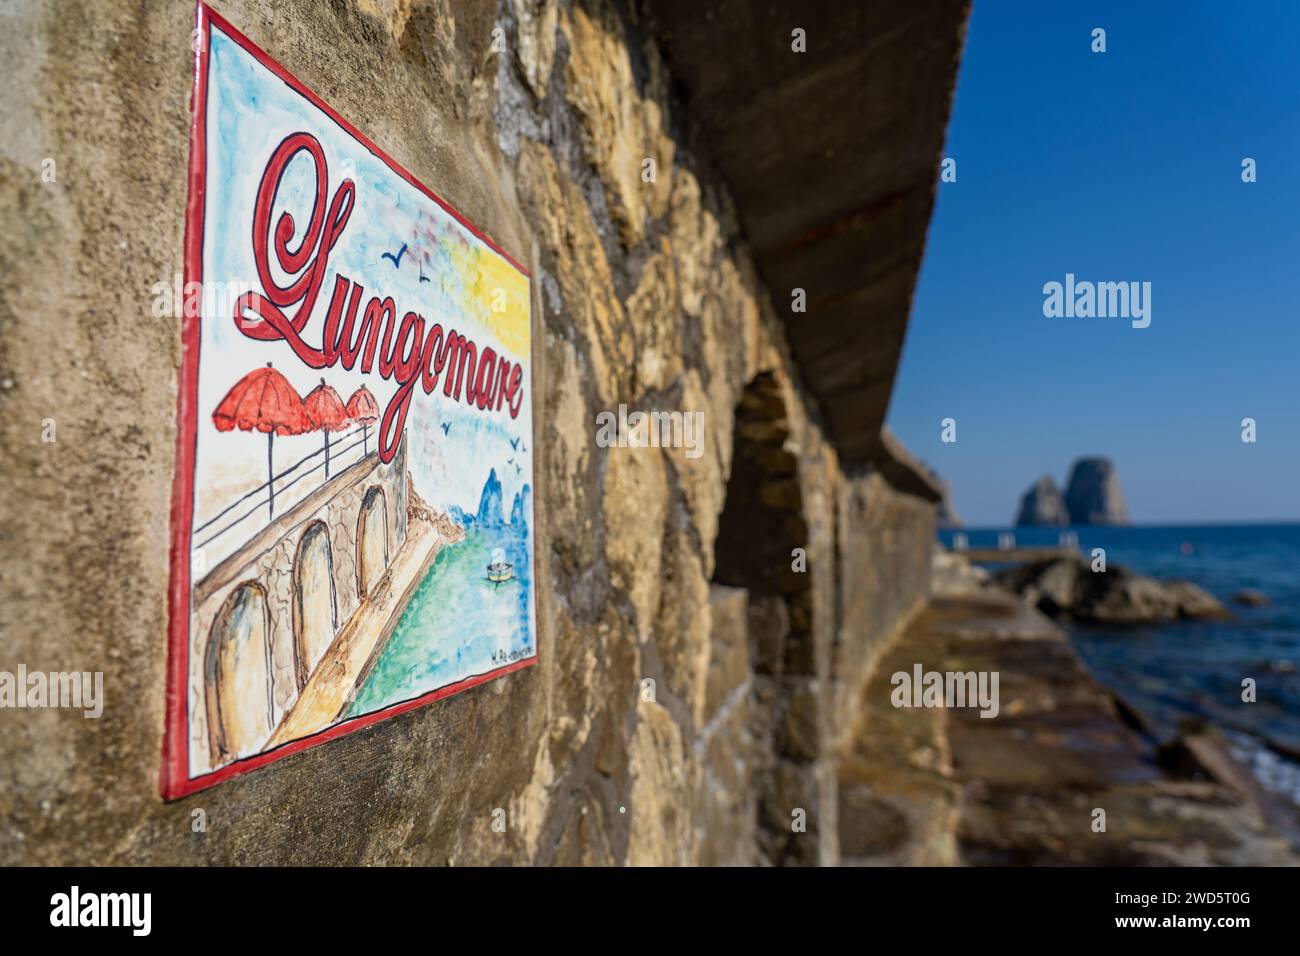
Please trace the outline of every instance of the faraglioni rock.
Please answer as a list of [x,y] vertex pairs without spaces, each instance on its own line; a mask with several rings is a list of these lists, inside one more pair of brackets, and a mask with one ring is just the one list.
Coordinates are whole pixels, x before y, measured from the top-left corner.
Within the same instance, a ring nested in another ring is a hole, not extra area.
[[1023,495],[1015,522],[1017,527],[1029,527],[1038,526],[1059,527],[1068,525],[1070,521],[1064,498],[1050,475],[1043,475]]
[[505,521],[503,511],[502,487],[493,467],[490,472],[482,492],[478,509],[476,515],[476,523],[481,526],[492,528],[499,528],[504,526]]
[[1105,457],[1084,457],[1076,460],[1072,468],[1065,496],[1065,502],[1069,517],[1069,523],[1075,525],[1128,525],[1128,516],[1124,498],[1113,463]]

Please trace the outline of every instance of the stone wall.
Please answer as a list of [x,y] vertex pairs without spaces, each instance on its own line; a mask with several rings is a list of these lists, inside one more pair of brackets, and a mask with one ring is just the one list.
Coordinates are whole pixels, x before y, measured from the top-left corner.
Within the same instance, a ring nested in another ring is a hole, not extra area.
[[[167,556],[179,322],[151,318],[152,286],[181,270],[193,5],[34,1],[5,14],[0,50],[10,67],[0,118],[0,357],[1,669],[104,670],[107,706],[98,722],[60,711],[0,711],[0,863],[659,864],[837,861],[832,747],[875,646],[925,593],[932,526],[928,504],[894,492],[875,475],[846,477],[804,390],[731,208],[634,8],[580,0],[338,0],[334,3],[227,0],[216,9],[527,266],[533,274],[539,666],[384,722],[169,805],[158,798],[167,638]],[[595,415],[619,407],[705,412],[705,453],[596,446]],[[761,479],[737,514],[758,508],[767,564],[732,581],[715,550],[739,474]],[[57,181],[41,182],[43,159],[57,161]],[[208,832],[193,833],[191,812],[206,811]],[[43,422],[54,421],[58,441],[41,442]],[[495,809],[506,810],[506,832],[493,830]]]
[[937,517],[935,507],[921,499],[897,492],[875,472],[841,483],[837,503],[837,551],[839,558],[840,598],[833,661],[834,686],[833,706],[834,749],[838,750],[847,744],[846,736],[853,730],[860,691],[893,638],[929,596],[930,570]]

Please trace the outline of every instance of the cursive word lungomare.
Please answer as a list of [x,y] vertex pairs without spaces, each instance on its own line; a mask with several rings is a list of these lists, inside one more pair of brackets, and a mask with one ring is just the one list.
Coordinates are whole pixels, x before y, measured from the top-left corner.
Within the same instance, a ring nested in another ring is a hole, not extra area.
[[[346,177],[327,203],[329,185],[326,158],[319,141],[307,132],[288,135],[271,155],[258,188],[253,217],[253,254],[262,291],[247,291],[235,302],[234,319],[242,334],[258,340],[285,340],[302,362],[315,370],[339,364],[351,371],[360,359],[360,372],[371,374],[377,354],[379,377],[397,382],[399,387],[383,413],[379,430],[379,458],[387,464],[397,451],[416,383],[431,395],[441,378],[444,396],[488,413],[506,408],[513,419],[518,416],[524,395],[522,365],[437,323],[426,329],[426,320],[415,311],[406,311],[398,323],[399,310],[392,297],[372,295],[361,310],[364,287],[339,272],[335,278],[318,348],[302,337],[326,277],[329,255],[346,226],[355,205],[355,183]],[[271,233],[271,217],[284,169],[297,154],[305,150],[315,163],[316,193],[307,230],[295,249],[290,248],[297,229],[291,213],[283,212]],[[281,286],[272,271],[270,257],[272,243],[277,262],[289,279]]]

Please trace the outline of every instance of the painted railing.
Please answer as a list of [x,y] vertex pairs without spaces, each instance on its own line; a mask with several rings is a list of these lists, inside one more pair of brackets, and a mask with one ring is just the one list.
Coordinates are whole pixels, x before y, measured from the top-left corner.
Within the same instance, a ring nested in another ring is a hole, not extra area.
[[[318,471],[324,471],[320,485],[329,479],[329,464],[352,449],[363,447],[362,461],[372,453],[368,451],[369,437],[369,426],[359,426],[350,430],[295,462],[266,481],[236,499],[212,517],[194,528],[195,548],[204,547],[253,516],[261,509],[267,509],[268,520],[274,518],[276,495],[283,496],[286,492]],[[238,510],[240,515],[211,530],[229,515]],[[317,458],[322,459],[305,470],[300,470]],[[293,476],[291,480],[277,488],[276,483]]]

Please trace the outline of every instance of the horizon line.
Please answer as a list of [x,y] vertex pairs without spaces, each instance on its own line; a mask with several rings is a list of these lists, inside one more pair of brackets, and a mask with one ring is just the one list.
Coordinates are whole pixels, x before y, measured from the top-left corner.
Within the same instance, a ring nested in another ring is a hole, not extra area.
[[937,528],[936,531],[986,531],[1029,530],[1056,530],[1061,531],[1087,529],[1140,529],[1262,526],[1300,526],[1300,518],[1281,519],[1214,519],[1203,521],[1177,522],[1159,522],[1147,523],[1133,522],[1122,524],[1046,525],[1017,525],[1013,523],[988,525],[984,524],[979,525],[967,524]]

